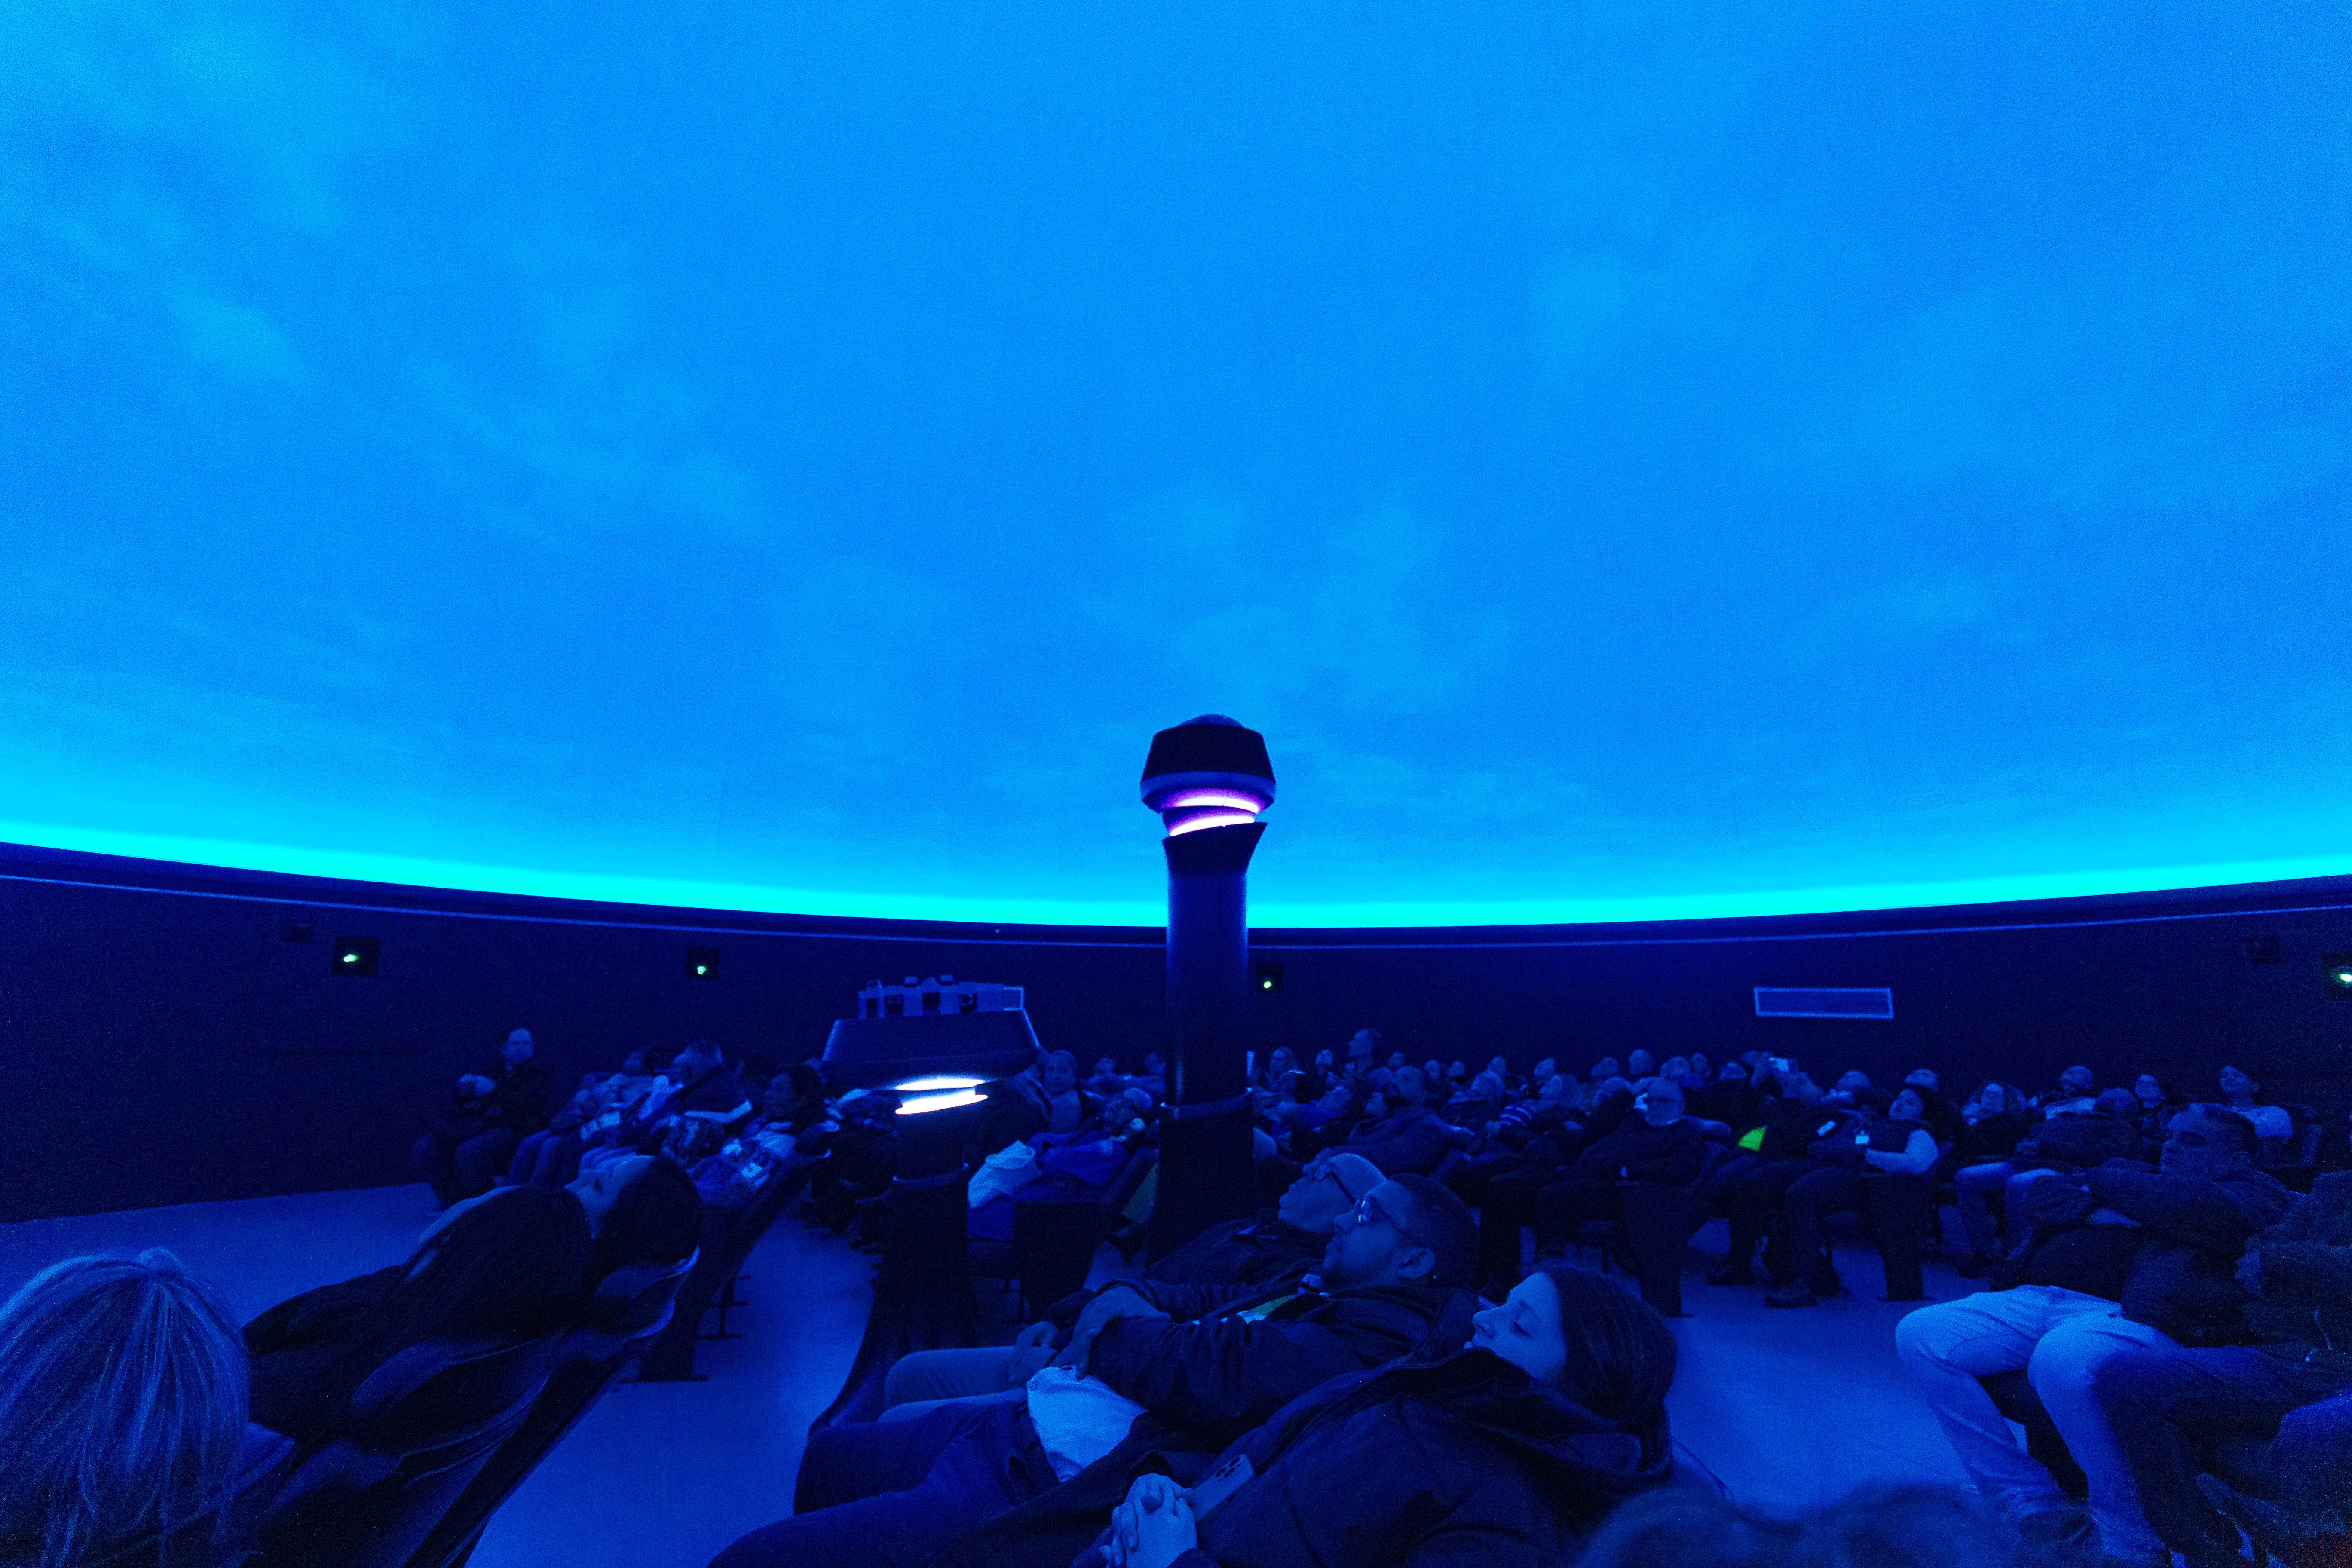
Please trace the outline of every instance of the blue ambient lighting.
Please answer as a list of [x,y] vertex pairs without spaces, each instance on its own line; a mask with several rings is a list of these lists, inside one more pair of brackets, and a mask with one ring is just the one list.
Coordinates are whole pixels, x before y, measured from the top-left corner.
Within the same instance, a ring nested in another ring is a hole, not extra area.
[[1157,925],[1165,862],[1135,811],[1136,758],[1155,730],[1212,710],[1264,731],[1282,773],[1251,889],[1259,926],[1501,923],[1757,914],[2089,894],[2352,872],[2352,600],[2326,563],[2352,479],[2352,17],[2320,0],[2074,9],[1465,4],[1429,8],[1037,4],[972,15],[932,1],[745,12],[343,7],[242,0],[194,9],[101,3],[23,10],[0,57],[0,840],[426,886],[812,914]]

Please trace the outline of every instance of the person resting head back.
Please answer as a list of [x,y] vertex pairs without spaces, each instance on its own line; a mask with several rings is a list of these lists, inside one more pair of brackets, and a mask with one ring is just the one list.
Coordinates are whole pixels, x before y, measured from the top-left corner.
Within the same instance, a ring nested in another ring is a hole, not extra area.
[[1276,1204],[1276,1215],[1284,1223],[1316,1235],[1329,1236],[1342,1214],[1351,1211],[1385,1181],[1381,1172],[1367,1159],[1342,1152],[1328,1152],[1309,1162],[1297,1180],[1284,1191]]
[[579,1194],[593,1235],[583,1293],[592,1293],[597,1285],[618,1269],[643,1265],[666,1266],[682,1260],[694,1251],[698,1238],[702,1205],[691,1175],[673,1162],[660,1157],[636,1156],[581,1183],[595,1184],[592,1193]]
[[[306,1293],[271,1308],[245,1327],[244,1337],[252,1359],[252,1419],[306,1446],[331,1439],[353,1392],[378,1367],[403,1350],[428,1341],[506,1340],[546,1333],[570,1321],[584,1293],[592,1239],[586,1203],[574,1191],[512,1186],[454,1205],[427,1228],[407,1264]],[[610,1169],[592,1180],[613,1182]]]
[[1498,1305],[1474,1315],[1471,1343],[1518,1366],[1534,1381],[1561,1393],[1578,1405],[1625,1429],[1646,1428],[1664,1420],[1664,1403],[1676,1372],[1676,1344],[1655,1310],[1597,1272],[1558,1260],[1542,1260]]
[[67,1568],[200,1518],[224,1501],[247,1419],[247,1357],[233,1315],[215,1289],[187,1272],[169,1251],[150,1249],[135,1256],[75,1257],[45,1268],[0,1308],[0,1560]]
[[1675,1373],[1675,1344],[1654,1310],[1591,1271],[1547,1264],[1522,1282],[1502,1306],[1482,1312],[1470,1346],[1410,1356],[1328,1381],[1234,1444],[1190,1494],[1159,1473],[1138,1478],[1094,1547],[1076,1561],[1142,1568],[1245,1563],[1570,1563],[1584,1534],[1623,1499],[1668,1479],[1674,1455],[1664,1404]]
[[2228,1107],[2210,1103],[2194,1103],[2171,1120],[2159,1156],[2159,1169],[2164,1174],[2215,1180],[2251,1164],[2260,1150],[2260,1138],[2252,1122]]
[[1643,1121],[1654,1128],[1668,1127],[1684,1118],[1685,1110],[1685,1095],[1680,1084],[1663,1077],[1644,1079],[1635,1086],[1635,1107]]
[[799,1096],[791,1076],[779,1072],[770,1079],[761,1096],[758,1112],[761,1121],[771,1124],[784,1124],[790,1121],[799,1100]]
[[1329,1293],[1409,1285],[1451,1288],[1466,1286],[1475,1269],[1477,1243],[1476,1221],[1459,1197],[1428,1177],[1406,1174],[1390,1178],[1338,1217],[1318,1276],[1320,1288]]
[[2117,1087],[2112,1087],[2099,1092],[2095,1100],[2094,1110],[2095,1114],[2118,1118],[2130,1118],[2142,1108],[2131,1090]]

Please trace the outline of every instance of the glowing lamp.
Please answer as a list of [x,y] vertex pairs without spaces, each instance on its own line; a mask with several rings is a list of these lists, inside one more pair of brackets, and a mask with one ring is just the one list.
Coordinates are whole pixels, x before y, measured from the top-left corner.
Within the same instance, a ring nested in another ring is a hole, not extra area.
[[917,1115],[944,1110],[982,1102],[986,1098],[974,1088],[946,1092],[909,1096],[897,1109],[896,1114],[902,1116]]
[[1211,713],[1155,734],[1141,780],[1142,804],[1160,814],[1170,837],[1211,827],[1250,825],[1273,803],[1276,790],[1263,735],[1224,716]]
[[2324,973],[2328,990],[2340,996],[2352,996],[2352,953],[2336,953],[2327,955],[2324,961]]

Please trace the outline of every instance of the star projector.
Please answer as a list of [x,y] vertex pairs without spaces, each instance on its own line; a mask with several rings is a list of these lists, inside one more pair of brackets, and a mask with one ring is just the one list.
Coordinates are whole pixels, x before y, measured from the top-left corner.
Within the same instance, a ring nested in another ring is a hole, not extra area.
[[1246,872],[1265,827],[1257,817],[1276,798],[1273,771],[1263,735],[1224,716],[1212,713],[1155,733],[1139,785],[1143,804],[1161,816],[1168,877],[1167,993],[1171,1026],[1157,1201],[1150,1225],[1147,1255],[1154,1262],[1211,1225],[1248,1214],[1255,1207],[1243,1002],[1248,981]]
[[1142,803],[1160,815],[1167,833],[1171,837],[1213,827],[1251,825],[1273,802],[1276,786],[1263,736],[1226,716],[1203,715],[1154,734],[1141,782]]

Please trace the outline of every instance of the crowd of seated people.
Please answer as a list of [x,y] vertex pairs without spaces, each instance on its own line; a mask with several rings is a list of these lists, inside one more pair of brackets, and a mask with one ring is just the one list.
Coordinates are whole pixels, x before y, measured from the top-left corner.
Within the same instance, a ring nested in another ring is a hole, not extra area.
[[[1416,1563],[2098,1563],[2220,1568],[2247,1539],[2282,1557],[2346,1538],[2352,1477],[2352,1173],[2321,1176],[2299,1195],[2271,1172],[2297,1120],[2232,1067],[2211,1101],[2188,1102],[2150,1076],[2105,1090],[2076,1067],[2037,1095],[1990,1081],[1957,1104],[1926,1068],[1887,1090],[1857,1070],[1821,1084],[1791,1060],[1627,1051],[1578,1077],[1557,1061],[1414,1064],[1366,1029],[1335,1052],[1268,1052],[1252,1082],[1266,1209],[1209,1230],[1120,1284],[1056,1301],[1007,1345],[908,1354],[889,1370],[879,1419],[828,1426],[810,1442],[789,1515],[736,1542],[714,1568],[803,1562],[1159,1565]],[[536,1053],[521,1030],[453,1101],[492,1125],[447,1121],[417,1151],[447,1201],[404,1259],[278,1304],[237,1331],[211,1292],[162,1253],[58,1265],[0,1309],[0,1441],[42,1460],[0,1472],[0,1564],[81,1563],[103,1547],[218,1519],[255,1430],[322,1445],[371,1369],[423,1342],[532,1336],[562,1327],[614,1269],[684,1258],[710,1215],[741,1208],[782,1170],[807,1170],[815,1218],[881,1194],[896,1164],[889,1093],[829,1095],[814,1065],[730,1061],[709,1041],[584,1079],[570,1103],[529,1127]],[[1804,1306],[1839,1289],[1822,1222],[1863,1204],[1873,1180],[1949,1186],[1966,1247],[1954,1260],[1988,1288],[1904,1316],[1894,1345],[1977,1491],[1898,1489],[1790,1521],[1679,1488],[1664,1409],[1675,1353],[1662,1321],[1622,1283],[1576,1267],[1569,1255],[1596,1220],[1623,1221],[1629,1184],[1674,1188],[1731,1231],[1709,1277],[1728,1287],[1769,1273],[1771,1305]],[[1044,1052],[975,1118],[975,1166],[1021,1142],[1038,1161],[1153,1137],[1165,1072]],[[2088,1487],[2082,1503],[2014,1435],[1994,1385],[2021,1375]]]

